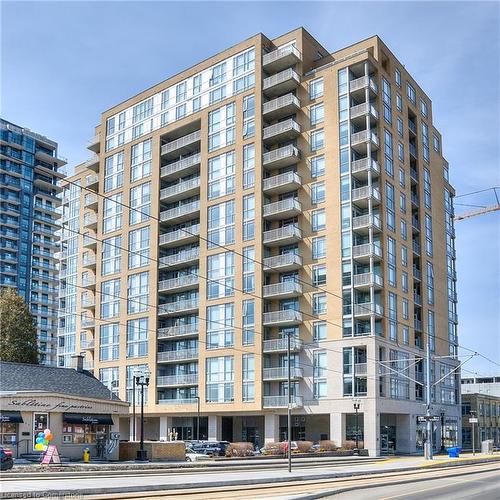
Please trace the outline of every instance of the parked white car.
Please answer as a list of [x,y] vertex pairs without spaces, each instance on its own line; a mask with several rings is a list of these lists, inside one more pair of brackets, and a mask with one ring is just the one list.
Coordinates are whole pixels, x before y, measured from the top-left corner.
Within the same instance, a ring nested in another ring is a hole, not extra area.
[[208,460],[211,458],[208,454],[199,453],[195,451],[191,448],[186,448],[185,454],[186,452],[185,460],[188,462],[192,462],[204,460]]

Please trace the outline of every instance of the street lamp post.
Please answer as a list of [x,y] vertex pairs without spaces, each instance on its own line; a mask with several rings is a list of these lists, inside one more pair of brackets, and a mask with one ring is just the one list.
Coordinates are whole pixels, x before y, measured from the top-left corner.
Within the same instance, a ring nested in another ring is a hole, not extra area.
[[444,410],[441,410],[441,450],[439,450],[443,453],[445,453],[445,449],[444,442],[445,438],[444,433],[445,425],[445,414]]
[[200,439],[200,398],[199,396],[195,396],[195,397],[197,400],[197,441],[201,440]]
[[355,448],[354,453],[355,455],[359,455],[359,427],[358,412],[360,408],[360,400],[358,399],[354,399],[353,404],[355,412],[355,425],[356,429],[355,440]]
[[291,456],[291,413],[292,405],[291,382],[291,333],[289,330],[287,333],[287,391],[288,395],[287,416],[287,432],[288,444],[287,449],[288,467],[288,471],[290,474],[292,469]]
[[472,411],[471,409],[470,413],[471,417],[470,420],[472,427],[471,434],[472,432],[472,444],[473,456],[475,456],[475,427],[474,427],[476,419],[477,419],[476,415],[476,411]]
[[148,461],[147,452],[144,448],[144,387],[149,387],[149,373],[147,372],[143,374],[136,376],[135,379],[136,385],[140,386],[141,390],[141,421],[140,430],[141,434],[140,443],[140,447],[137,453],[136,460],[144,462],[144,461]]
[[135,394],[136,390],[135,383],[135,371],[132,375],[133,382],[132,403],[133,408],[132,412],[133,412],[132,433],[132,441],[134,441],[135,443],[136,437],[136,410],[135,405],[136,407],[135,398]]

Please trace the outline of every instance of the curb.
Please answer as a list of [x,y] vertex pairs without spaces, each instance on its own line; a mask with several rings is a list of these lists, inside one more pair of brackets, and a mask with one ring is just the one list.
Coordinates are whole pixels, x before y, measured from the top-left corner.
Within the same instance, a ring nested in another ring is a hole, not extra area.
[[[98,495],[124,493],[153,492],[174,490],[206,488],[212,488],[238,486],[250,486],[262,484],[263,478],[256,478],[254,479],[246,479],[223,481],[215,481],[203,483],[202,485],[196,483],[164,484],[130,486],[105,488],[106,487],[79,489],[45,489],[44,495],[50,497],[51,495],[60,497],[65,495],[70,496],[76,493],[83,495]],[[367,471],[301,475],[291,477],[279,477],[272,480],[273,483],[278,483],[323,480],[328,479],[359,476],[372,474],[377,475],[391,473],[426,469],[426,467],[418,466],[413,467],[388,469],[383,471]],[[6,499],[19,498],[39,498],[40,494],[38,491],[29,491],[2,492],[2,498]],[[500,457],[475,460],[465,460],[462,462],[456,462],[451,466],[467,465],[500,461]],[[303,500],[321,498],[327,495],[336,493],[336,491],[313,494],[313,496],[295,497]],[[451,465],[437,464],[434,468],[446,468]],[[360,489],[353,486],[351,489]]]

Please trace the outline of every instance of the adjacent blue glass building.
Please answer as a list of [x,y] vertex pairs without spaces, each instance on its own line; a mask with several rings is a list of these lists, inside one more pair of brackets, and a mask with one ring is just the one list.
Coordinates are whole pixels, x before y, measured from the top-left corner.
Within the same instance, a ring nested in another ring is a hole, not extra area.
[[13,287],[25,299],[36,319],[39,339],[40,363],[54,365],[56,361],[58,293],[59,269],[58,271],[60,215],[58,208],[61,203],[60,195],[61,189],[57,182],[65,176],[60,170],[66,163],[66,160],[58,156],[57,143],[30,130],[1,119],[0,124],[0,287]]

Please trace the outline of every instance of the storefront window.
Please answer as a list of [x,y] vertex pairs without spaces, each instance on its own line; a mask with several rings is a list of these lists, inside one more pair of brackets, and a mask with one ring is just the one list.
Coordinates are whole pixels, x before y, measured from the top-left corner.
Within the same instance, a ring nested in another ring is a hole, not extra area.
[[33,446],[34,448],[36,438],[38,433],[43,431],[49,427],[49,417],[48,413],[34,413],[33,424]]
[[17,430],[17,424],[12,422],[0,422],[0,428],[1,444],[7,445],[12,444],[16,442]]
[[95,444],[101,436],[102,437],[107,438],[109,433],[109,425],[83,424],[63,424],[63,435],[62,440],[64,444]]

